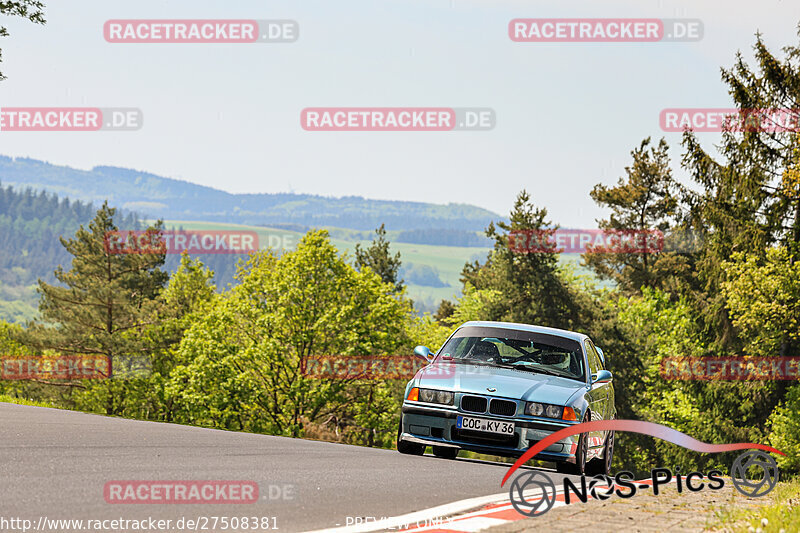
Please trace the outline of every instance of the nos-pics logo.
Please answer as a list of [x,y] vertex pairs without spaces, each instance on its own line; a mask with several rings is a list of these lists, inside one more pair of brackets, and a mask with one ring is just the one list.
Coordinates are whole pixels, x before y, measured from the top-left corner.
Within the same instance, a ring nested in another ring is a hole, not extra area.
[[[778,482],[779,470],[774,458],[760,450],[781,454],[778,450],[764,445],[749,443],[715,445],[702,442],[671,428],[654,423],[626,420],[609,420],[583,423],[557,431],[532,447],[510,468],[501,485],[507,481],[516,469],[548,446],[567,437],[592,431],[625,431],[647,434],[702,453],[717,453],[743,449],[747,450],[736,458],[730,470],[730,477],[735,488],[746,497],[761,497],[772,491]],[[719,490],[724,487],[723,472],[715,469],[707,473],[691,472],[684,476],[664,468],[657,468],[651,471],[651,479],[644,481],[634,481],[633,472],[622,471],[613,476],[599,475],[588,479],[583,475],[578,483],[566,477],[561,480],[565,504],[570,504],[574,496],[585,504],[590,496],[595,499],[605,500],[615,494],[623,499],[633,497],[638,491],[652,488],[654,495],[658,495],[660,486],[670,483],[674,479],[679,493],[685,489],[692,492],[708,489]],[[549,511],[555,504],[559,491],[554,480],[546,473],[539,470],[519,474],[508,488],[512,506],[521,514],[531,517],[539,516]]]

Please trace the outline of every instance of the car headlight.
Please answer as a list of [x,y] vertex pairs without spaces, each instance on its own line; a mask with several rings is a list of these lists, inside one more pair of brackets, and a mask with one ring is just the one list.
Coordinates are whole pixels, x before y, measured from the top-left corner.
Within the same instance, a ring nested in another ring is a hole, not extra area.
[[419,389],[419,401],[423,402],[447,405],[454,405],[454,392],[426,389]]
[[526,414],[534,416],[541,416],[549,418],[561,419],[563,414],[564,407],[556,405],[533,402],[527,402],[525,409]]

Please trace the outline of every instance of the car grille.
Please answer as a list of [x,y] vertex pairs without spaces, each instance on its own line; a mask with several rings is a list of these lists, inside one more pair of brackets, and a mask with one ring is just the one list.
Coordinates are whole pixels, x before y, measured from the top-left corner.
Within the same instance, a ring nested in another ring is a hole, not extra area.
[[474,396],[463,396],[461,400],[461,409],[465,411],[477,413],[482,413],[486,412],[487,406],[487,399],[482,397]]
[[503,416],[513,416],[516,412],[516,402],[505,400],[492,399],[490,403],[489,411],[493,414]]

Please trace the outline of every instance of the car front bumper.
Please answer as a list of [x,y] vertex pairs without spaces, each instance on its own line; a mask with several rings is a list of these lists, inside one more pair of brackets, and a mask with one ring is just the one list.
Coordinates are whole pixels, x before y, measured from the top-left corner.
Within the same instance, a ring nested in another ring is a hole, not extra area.
[[[510,417],[463,412],[453,408],[435,407],[429,404],[419,405],[415,402],[405,401],[402,408],[402,426],[399,438],[404,441],[425,445],[458,448],[476,452],[509,457],[519,457],[531,446],[556,431],[574,424],[566,421],[547,421],[530,417]],[[459,430],[456,426],[457,415],[515,423],[515,433],[513,437],[482,432]],[[578,436],[569,437],[550,446],[536,456],[537,460],[574,463]]]

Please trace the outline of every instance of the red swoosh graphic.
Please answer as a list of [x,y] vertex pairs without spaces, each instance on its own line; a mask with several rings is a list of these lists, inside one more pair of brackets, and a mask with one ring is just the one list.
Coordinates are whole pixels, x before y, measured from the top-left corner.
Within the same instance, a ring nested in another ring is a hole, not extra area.
[[501,487],[519,467],[549,446],[563,439],[577,434],[595,431],[617,431],[639,433],[655,437],[681,446],[694,451],[704,453],[717,453],[745,449],[758,449],[782,455],[785,453],[766,445],[751,443],[716,444],[705,443],[676,430],[660,424],[649,422],[630,420],[598,420],[579,424],[559,430],[546,437],[527,450],[510,468],[501,483]]

